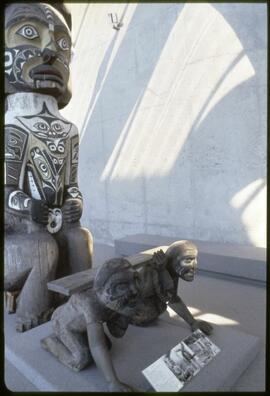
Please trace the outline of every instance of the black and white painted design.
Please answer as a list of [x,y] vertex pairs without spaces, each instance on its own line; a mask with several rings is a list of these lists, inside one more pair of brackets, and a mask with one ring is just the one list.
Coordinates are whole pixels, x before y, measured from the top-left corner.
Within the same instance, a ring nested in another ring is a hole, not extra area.
[[43,107],[40,113],[29,116],[20,116],[16,117],[21,124],[31,135],[31,142],[29,146],[29,156],[27,164],[28,175],[31,175],[28,181],[31,192],[38,191],[38,195],[44,199],[51,205],[60,205],[62,204],[66,172],[66,164],[68,152],[68,146],[69,134],[72,127],[72,124],[61,119],[52,114],[48,109],[44,102]]
[[30,199],[23,191],[17,190],[10,193],[8,201],[9,208],[14,210],[27,213],[27,209],[29,208],[30,200]]
[[[52,294],[47,290],[47,282],[59,276],[90,268],[92,261],[92,238],[89,231],[80,227],[80,220],[82,212],[82,200],[77,184],[78,147],[77,130],[75,126],[61,117],[59,110],[68,104],[71,97],[69,86],[69,66],[71,54],[71,16],[64,4],[24,3],[5,4],[5,145],[5,257],[4,264],[5,270],[4,285],[5,291],[20,291],[20,296],[12,310],[16,310],[16,331],[26,331],[49,320],[55,305]],[[66,252],[64,261],[61,252]]]
[[48,222],[47,229],[51,234],[53,234],[57,232],[61,229],[62,225],[63,218],[61,209],[59,208],[55,208],[53,209],[49,209],[49,218]]
[[79,139],[78,135],[71,138],[71,146],[70,165],[70,184],[76,184],[77,182],[78,161],[79,151]]
[[44,8],[46,17],[48,21],[49,25],[49,29],[52,31],[54,31],[54,14],[51,9],[47,6],[45,4]]
[[27,185],[27,193],[35,199],[43,199],[51,206],[61,206],[63,202],[66,185],[71,187],[67,192],[69,197],[82,199],[81,195],[77,187],[77,176],[78,160],[79,140],[77,135],[73,136],[72,129],[73,125],[53,114],[48,108],[45,102],[43,101],[42,110],[35,114],[15,117],[20,126],[13,124],[7,124],[6,129],[6,183],[10,185],[17,185],[22,189]]
[[26,150],[28,138],[28,133],[23,129],[15,125],[6,124],[5,129],[5,185],[20,185],[20,173]]
[[[20,87],[30,91],[36,88],[40,88],[38,86],[39,77],[38,70],[43,63],[42,58],[42,52],[40,49],[33,46],[28,45],[26,46],[19,46],[15,48],[5,48],[5,73],[8,78],[9,83],[16,86],[18,88]],[[34,57],[40,59],[39,64],[31,69],[28,74],[24,72],[24,67],[26,63],[30,61]],[[57,62],[60,62],[68,72],[69,68],[69,64],[67,59],[60,53],[58,53],[56,58]],[[35,73],[35,68],[38,72]],[[52,79],[52,76],[49,77]],[[27,84],[28,88],[25,85]]]
[[16,117],[28,130],[38,138],[42,140],[66,138],[71,129],[72,124],[58,117],[50,112],[47,107],[44,101],[42,110],[38,113],[34,115]]
[[[40,3],[28,4],[21,4],[17,3],[8,5],[5,10],[5,93],[8,94],[18,92],[37,92],[52,95],[57,99],[60,108],[64,107],[69,101],[71,97],[71,93],[68,84],[70,73],[69,67],[71,55],[71,37],[69,18],[64,11],[64,18],[58,10],[59,6],[53,7],[47,4]],[[66,8],[61,6],[60,9]]]
[[69,197],[81,199],[82,201],[82,196],[80,191],[79,191],[78,187],[69,187],[67,190],[67,194],[71,196]]

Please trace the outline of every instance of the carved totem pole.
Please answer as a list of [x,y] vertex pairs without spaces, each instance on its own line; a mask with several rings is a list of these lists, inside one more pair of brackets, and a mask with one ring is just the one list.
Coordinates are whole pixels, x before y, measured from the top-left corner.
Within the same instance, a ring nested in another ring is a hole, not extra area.
[[68,87],[71,50],[71,20],[70,15],[61,3],[50,4],[42,3],[11,3],[6,6],[5,13],[5,85],[6,103],[5,126],[5,281],[5,291],[18,293],[16,310],[18,331],[25,331],[48,320],[53,309],[52,293],[47,290],[47,282],[62,276],[86,269],[91,267],[92,245],[92,237],[89,231],[80,226],[83,203],[77,182],[79,139],[76,126],[64,119],[58,111],[70,101],[71,94]]

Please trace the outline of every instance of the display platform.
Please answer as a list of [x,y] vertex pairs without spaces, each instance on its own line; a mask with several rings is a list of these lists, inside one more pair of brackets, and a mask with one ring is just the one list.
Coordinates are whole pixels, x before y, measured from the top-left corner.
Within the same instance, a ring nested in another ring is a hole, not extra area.
[[[107,391],[106,385],[102,375],[93,364],[77,374],[64,366],[40,346],[40,340],[51,333],[51,324],[47,323],[24,333],[16,333],[15,328],[15,315],[5,314],[5,351],[6,359],[15,366],[18,371],[40,391],[91,392],[98,392]],[[116,339],[112,337],[113,345],[111,352],[113,361],[120,380],[132,385],[142,391],[153,391],[141,372],[145,368],[190,333],[189,328],[179,319],[168,319],[166,312],[155,324],[147,327],[140,327],[130,326],[125,336],[121,339]],[[230,390],[237,380],[255,358],[260,349],[260,341],[257,337],[235,330],[215,325],[213,335],[211,339],[222,351],[188,384],[181,391],[221,391]],[[11,389],[16,392],[20,389]]]

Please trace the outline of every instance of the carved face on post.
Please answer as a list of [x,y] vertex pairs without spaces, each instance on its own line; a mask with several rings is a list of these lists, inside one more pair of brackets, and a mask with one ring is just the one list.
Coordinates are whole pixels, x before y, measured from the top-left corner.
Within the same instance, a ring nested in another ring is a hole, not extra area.
[[196,247],[192,242],[186,241],[180,241],[174,243],[170,246],[166,252],[166,256],[168,256],[169,260],[169,267],[181,278],[186,281],[194,281],[194,276],[196,272],[197,266],[197,259],[198,251]]
[[98,298],[102,304],[113,311],[125,316],[132,317],[135,313],[137,304],[140,297],[140,280],[138,272],[134,270],[129,262],[123,259],[112,259],[105,263],[100,270],[97,275],[95,283],[95,288]]
[[71,95],[68,89],[69,74],[69,66],[71,54],[71,38],[68,26],[60,12],[48,4],[42,3],[12,3],[6,7],[5,14],[5,93],[26,92],[33,92],[44,93],[55,97],[61,107],[68,103]]

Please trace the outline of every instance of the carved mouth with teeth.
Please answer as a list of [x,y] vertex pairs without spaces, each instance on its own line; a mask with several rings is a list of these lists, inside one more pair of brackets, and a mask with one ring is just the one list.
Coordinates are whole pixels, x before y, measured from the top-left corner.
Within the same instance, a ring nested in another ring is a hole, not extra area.
[[61,74],[55,67],[47,65],[38,65],[30,71],[29,76],[35,81],[50,81],[55,82],[63,86],[64,84],[63,78]]

